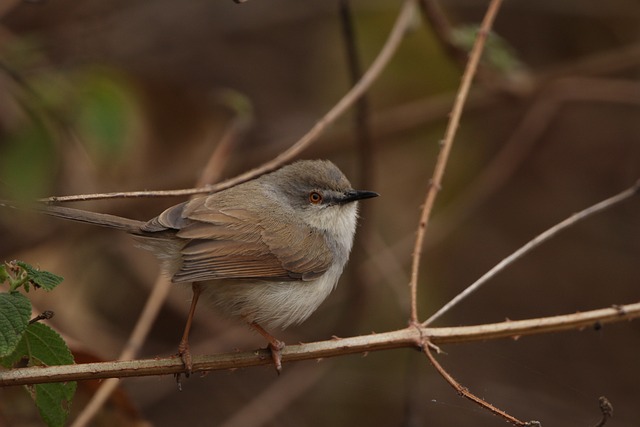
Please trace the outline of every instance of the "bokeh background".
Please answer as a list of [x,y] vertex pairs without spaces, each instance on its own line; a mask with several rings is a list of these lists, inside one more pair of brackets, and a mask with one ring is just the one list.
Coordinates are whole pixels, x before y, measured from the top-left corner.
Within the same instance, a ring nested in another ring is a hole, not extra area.
[[[219,179],[231,177],[274,157],[305,133],[351,86],[337,1],[250,0],[246,3],[192,0],[32,1],[3,0],[0,9],[0,197],[26,199],[43,196],[131,190],[187,188],[193,186],[217,146]],[[419,299],[421,319],[430,314],[522,244],[567,216],[631,186],[640,176],[640,4],[630,0],[510,1],[503,5],[494,28],[499,35],[471,93],[428,233],[421,271]],[[301,157],[332,159],[357,186],[378,191],[383,197],[366,202],[352,260],[337,289],[307,322],[277,335],[287,343],[303,342],[403,328],[407,324],[410,257],[419,214],[463,66],[418,14],[398,53],[367,95],[372,143],[357,144],[350,111]],[[495,426],[505,422],[455,395],[418,351],[406,349],[286,365],[280,378],[268,367],[211,373],[184,381],[181,393],[171,377],[129,378],[92,425],[381,426]],[[592,426],[599,420],[598,396],[607,396],[615,408],[611,427],[640,424],[640,324],[631,322],[596,328],[511,340],[446,346],[439,359],[454,376],[474,392],[523,420],[538,419],[546,426]],[[159,271],[155,260],[118,232],[12,212],[0,212],[0,260],[20,259],[65,277],[65,282],[51,294],[34,293],[35,307],[57,313],[49,323],[70,341],[79,361],[114,359],[123,347]],[[640,200],[631,200],[569,229],[513,265],[437,322],[437,326],[467,325],[569,313],[638,301],[640,293]],[[237,321],[225,319],[201,303],[191,341],[194,353],[230,352],[264,347],[262,340]],[[384,42],[398,11],[398,1],[352,1],[358,55],[366,68]],[[172,291],[140,357],[164,356],[175,353],[191,295],[178,287]],[[147,220],[180,198],[92,201],[77,206]],[[21,388],[0,390],[0,424],[22,426],[41,424]],[[487,2],[456,0],[441,5],[461,44],[482,17]],[[83,384],[73,405],[73,415],[83,408],[95,384]]]

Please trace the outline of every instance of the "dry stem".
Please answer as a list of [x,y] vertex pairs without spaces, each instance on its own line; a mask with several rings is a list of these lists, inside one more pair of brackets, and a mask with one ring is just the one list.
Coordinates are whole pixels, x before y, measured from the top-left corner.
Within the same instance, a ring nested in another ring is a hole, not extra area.
[[430,182],[418,227],[412,259],[412,265],[410,286],[411,300],[411,308],[410,323],[418,323],[417,300],[417,286],[420,260],[426,229],[435,200],[442,183],[442,179],[467,97],[482,54],[486,39],[491,29],[502,0],[492,0],[488,8],[473,46],[451,114],[447,127],[441,149],[438,156],[432,178]]

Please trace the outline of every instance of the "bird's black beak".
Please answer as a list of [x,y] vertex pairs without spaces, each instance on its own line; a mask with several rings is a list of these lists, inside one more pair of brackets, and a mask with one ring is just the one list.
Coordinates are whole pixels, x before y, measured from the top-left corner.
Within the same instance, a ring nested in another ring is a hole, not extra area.
[[379,196],[379,194],[375,192],[363,190],[351,190],[345,193],[340,199],[338,203],[343,204],[363,199],[373,198]]

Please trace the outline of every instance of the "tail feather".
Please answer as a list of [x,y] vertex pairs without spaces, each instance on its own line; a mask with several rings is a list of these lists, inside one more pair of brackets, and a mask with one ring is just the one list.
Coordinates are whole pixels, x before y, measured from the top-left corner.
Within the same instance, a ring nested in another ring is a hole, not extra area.
[[33,211],[60,218],[110,228],[121,230],[132,234],[141,235],[146,234],[141,229],[145,222],[112,215],[92,212],[73,208],[51,205],[23,205],[8,201],[0,200],[0,207],[12,208],[12,209]]

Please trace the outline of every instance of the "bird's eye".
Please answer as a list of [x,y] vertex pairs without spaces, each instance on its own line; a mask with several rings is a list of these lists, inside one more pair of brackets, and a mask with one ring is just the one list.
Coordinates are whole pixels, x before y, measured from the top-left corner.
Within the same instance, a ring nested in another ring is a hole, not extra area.
[[322,202],[323,197],[322,196],[319,192],[315,191],[311,191],[309,194],[308,198],[310,203],[314,204],[318,204]]

